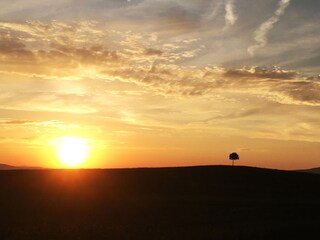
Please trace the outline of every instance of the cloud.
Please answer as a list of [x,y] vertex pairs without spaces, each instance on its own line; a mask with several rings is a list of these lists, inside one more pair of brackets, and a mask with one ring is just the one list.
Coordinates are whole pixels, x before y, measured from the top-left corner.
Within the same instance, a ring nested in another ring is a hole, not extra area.
[[23,120],[9,119],[11,120],[7,119],[0,119],[0,124],[3,125],[23,125],[32,124],[35,122],[33,121]]
[[117,69],[123,65],[125,66],[134,61],[142,65],[146,64],[150,68],[150,62],[156,60],[174,62],[194,57],[196,53],[202,49],[202,46],[189,49],[188,46],[195,45],[196,40],[192,39],[185,41],[181,41],[178,39],[171,43],[159,44],[157,38],[153,33],[149,34],[145,34],[129,32],[121,32],[109,29],[105,26],[100,26],[95,22],[66,23],[54,21],[47,23],[28,21],[27,22],[18,24],[14,23],[0,22],[0,52],[2,65],[0,71],[15,72],[36,75],[44,75],[60,77],[67,75],[75,75],[83,73],[83,68],[89,69],[94,68],[95,72],[99,72],[99,68]]
[[[48,140],[61,136],[71,134],[69,135],[84,136],[90,134],[90,136],[96,135],[97,137],[101,133],[101,129],[95,125],[86,124],[84,121],[80,126],[78,120],[77,122],[68,120],[64,121],[58,120],[51,120],[52,118],[44,115],[40,117],[36,114],[33,115],[29,115],[29,118],[20,118],[18,115],[14,118],[0,118],[0,125],[1,129],[0,144],[7,143],[22,144],[29,147],[44,147],[48,145]],[[53,116],[57,118],[60,116]],[[82,115],[82,119],[84,118]],[[39,120],[42,118],[43,120]]]
[[320,106],[320,85],[319,81],[297,80],[296,81],[290,82],[279,83],[274,89],[275,93],[276,92],[280,94],[274,96],[275,100],[276,101],[281,102],[287,104],[304,104],[312,106]]
[[[208,15],[207,13],[205,17],[205,18],[208,22],[214,19],[220,14],[224,11],[224,16],[225,24],[223,29],[226,30],[233,26],[237,21],[238,19],[236,12],[235,0],[221,0],[217,1],[212,1],[210,5],[207,7],[211,10]],[[223,8],[224,5],[224,10]]]
[[220,0],[218,1],[212,1],[211,4],[210,9],[211,9],[210,13],[207,18],[208,20],[212,20],[213,19],[217,16],[221,9],[222,3],[223,5],[224,0]]
[[23,120],[19,119],[0,119],[0,125],[27,125],[31,126],[52,125],[60,125],[64,124],[63,122],[58,120],[40,121]]
[[299,75],[296,71],[284,70],[278,67],[274,66],[272,67],[250,67],[239,69],[230,69],[226,70],[224,74],[226,77],[239,78],[253,78],[272,79],[278,79],[289,80],[293,79]]
[[237,69],[230,69],[218,67],[209,67],[196,69],[188,68],[182,68],[175,65],[156,64],[149,70],[137,69],[129,68],[124,70],[113,72],[112,75],[117,77],[120,81],[130,81],[147,88],[157,94],[182,97],[211,96],[217,93],[226,92],[244,93],[258,96],[267,100],[277,102],[282,104],[297,105],[320,106],[320,84],[318,80],[304,76],[295,71],[285,70],[278,67],[248,67]]
[[227,29],[235,24],[238,19],[238,17],[235,12],[235,3],[234,5],[235,0],[227,0],[226,4],[225,5],[225,12],[226,10],[225,19],[225,25],[224,29]]
[[12,92],[7,94],[1,91],[0,94],[0,108],[5,109],[16,110],[21,111],[25,110],[32,111],[42,111],[76,113],[84,114],[93,113],[97,112],[97,105],[94,104],[94,99],[86,94],[85,96],[81,95],[68,93],[63,94],[48,92],[28,92],[24,93],[18,92]]
[[151,96],[162,96],[179,99],[196,99],[200,96],[215,99],[221,99],[226,102],[235,100],[235,96],[245,95],[258,97],[267,101],[290,105],[305,106],[320,106],[318,77],[307,77],[294,70],[287,70],[277,67],[260,67],[254,66],[234,68],[218,67],[206,65],[201,67],[185,64],[189,59],[193,59],[205,50],[197,38],[184,39],[176,38],[171,39],[161,38],[155,33],[147,33],[115,31],[102,24],[91,22],[67,23],[53,21],[48,23],[39,22],[11,23],[0,23],[0,40],[5,47],[0,48],[1,59],[0,72],[2,79],[0,83],[0,106],[4,109],[57,112],[64,112],[86,114],[97,114],[107,108],[116,108],[136,101],[146,95]]
[[281,0],[278,5],[278,7],[273,16],[263,23],[260,26],[255,32],[254,34],[254,38],[256,42],[256,44],[248,48],[248,53],[253,57],[255,53],[258,49],[266,46],[268,42],[267,37],[268,32],[269,32],[280,19],[280,17],[284,14],[286,9],[289,5],[290,4],[290,0]]

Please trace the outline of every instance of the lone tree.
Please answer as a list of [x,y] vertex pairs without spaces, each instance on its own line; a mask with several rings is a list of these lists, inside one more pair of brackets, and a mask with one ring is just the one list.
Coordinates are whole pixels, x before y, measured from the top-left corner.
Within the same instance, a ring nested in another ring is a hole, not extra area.
[[234,152],[229,155],[229,159],[232,160],[232,166],[234,166],[234,162],[235,160],[239,160],[239,155],[235,152]]

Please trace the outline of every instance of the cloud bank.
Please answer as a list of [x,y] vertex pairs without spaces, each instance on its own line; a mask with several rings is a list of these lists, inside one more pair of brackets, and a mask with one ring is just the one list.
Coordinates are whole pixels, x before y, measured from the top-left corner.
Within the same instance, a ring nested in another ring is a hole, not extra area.
[[[307,77],[293,70],[284,70],[278,67],[260,67],[252,66],[240,68],[232,68],[208,66],[203,67],[183,66],[180,63],[194,57],[205,49],[201,46],[194,45],[197,39],[180,42],[161,41],[153,34],[149,34],[118,32],[91,22],[85,22],[68,24],[54,21],[48,24],[37,22],[29,22],[22,24],[0,23],[0,31],[3,30],[0,39],[1,46],[0,50],[1,62],[0,72],[7,77],[14,74],[30,78],[28,84],[35,86],[40,90],[34,91],[34,87],[28,87],[28,92],[20,93],[21,106],[25,106],[24,98],[39,100],[46,105],[51,102],[52,109],[59,109],[62,104],[79,107],[74,109],[70,107],[69,111],[94,112],[99,105],[88,92],[88,85],[82,85],[85,79],[93,79],[102,86],[105,82],[118,82],[134,84],[147,89],[154,94],[182,97],[211,95],[218,91],[235,92],[242,92],[260,96],[272,101],[287,104],[315,106],[320,106],[320,96],[319,79]],[[81,87],[69,87],[70,92],[64,92],[56,82],[66,81],[81,81]],[[1,99],[2,105],[16,102],[13,95],[8,95],[8,91],[1,91]],[[9,80],[1,82],[3,86],[17,92],[22,90],[17,84],[11,84]],[[284,7],[277,11],[283,13]],[[44,89],[47,84],[49,90]],[[104,92],[104,88],[98,91]]]
[[[93,21],[70,22],[54,21],[46,22],[34,21],[24,22],[0,22],[0,106],[2,111],[17,112],[33,111],[39,113],[51,114],[53,120],[57,114],[79,114],[83,116],[95,116],[94,122],[98,119],[102,119],[118,131],[124,130],[133,132],[140,128],[161,131],[165,129],[209,129],[215,132],[223,131],[232,134],[244,135],[248,133],[255,137],[279,139],[297,139],[305,141],[317,141],[317,119],[315,111],[320,105],[320,84],[318,75],[310,76],[298,71],[274,66],[257,66],[253,64],[239,67],[210,64],[197,65],[190,63],[208,50],[200,38],[181,35],[173,37],[156,32],[128,31],[116,30],[105,24]],[[12,120],[3,122],[3,126],[12,128],[32,126],[36,129],[40,126],[32,124],[41,120],[25,118],[21,119],[12,117]],[[279,124],[289,121],[288,127]],[[54,129],[62,124],[54,124]]]

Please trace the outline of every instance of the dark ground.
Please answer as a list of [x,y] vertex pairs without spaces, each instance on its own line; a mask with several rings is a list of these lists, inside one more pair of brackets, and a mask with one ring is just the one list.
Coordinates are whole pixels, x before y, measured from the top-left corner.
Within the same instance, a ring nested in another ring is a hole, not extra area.
[[209,166],[204,167],[148,169],[97,170],[24,170],[0,171],[0,239],[38,240],[63,239],[69,240],[78,239],[108,239],[112,240],[123,239],[151,240],[166,239],[178,240],[225,239],[291,239],[319,239],[320,231],[320,175],[305,173],[241,167]]

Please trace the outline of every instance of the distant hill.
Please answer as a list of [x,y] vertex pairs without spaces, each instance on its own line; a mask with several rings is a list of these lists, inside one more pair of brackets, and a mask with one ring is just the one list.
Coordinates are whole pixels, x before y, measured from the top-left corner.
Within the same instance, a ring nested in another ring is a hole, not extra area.
[[98,239],[127,240],[132,239],[151,240],[188,240],[199,239],[203,240],[222,239],[226,240],[245,239],[263,240],[284,239],[318,239],[319,232],[320,210],[320,175],[301,172],[244,167],[218,166],[202,166],[200,167],[121,169],[72,170],[34,170],[0,171],[0,231],[1,239],[25,239],[29,240],[56,239]]
[[0,164],[0,170],[9,170],[20,169],[17,167],[5,164]]
[[301,172],[312,173],[316,174],[320,174],[320,167],[316,168],[307,169],[297,170],[297,171]]
[[15,166],[4,164],[0,164],[0,170],[19,170],[19,169],[21,170],[26,169],[24,170],[33,169],[41,169],[40,167],[36,167],[24,166]]

